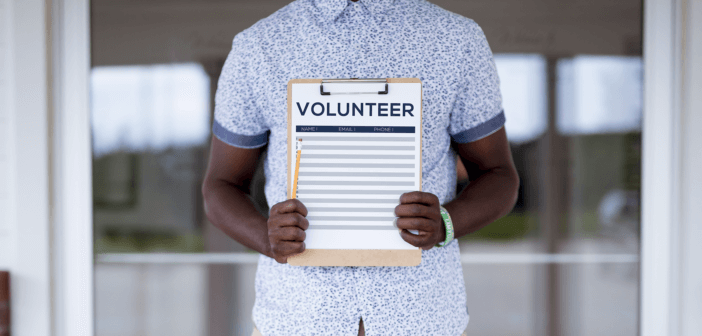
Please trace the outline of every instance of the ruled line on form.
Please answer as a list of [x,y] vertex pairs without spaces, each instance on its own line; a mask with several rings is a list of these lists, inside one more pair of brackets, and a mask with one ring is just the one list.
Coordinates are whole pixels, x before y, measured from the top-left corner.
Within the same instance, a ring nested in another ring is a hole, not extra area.
[[416,156],[412,155],[395,155],[373,154],[319,154],[301,153],[303,159],[393,159],[414,160]]
[[313,163],[301,162],[300,167],[318,167],[335,168],[333,167],[342,168],[415,168],[415,164],[384,164],[362,163]]
[[396,217],[357,217],[335,216],[307,216],[308,221],[393,221]]
[[416,150],[414,146],[361,146],[339,145],[306,145],[304,150],[387,150],[391,151],[400,150],[412,151]]
[[320,203],[382,203],[399,204],[399,199],[346,199],[324,198],[305,198],[297,197],[303,204]]
[[381,213],[390,212],[394,214],[395,208],[354,208],[348,207],[350,208],[342,207],[310,207],[306,209],[310,212],[372,212]]
[[298,181],[298,185],[342,185],[377,186],[414,186],[414,181],[407,182],[403,181],[319,181],[303,180]]
[[413,173],[387,172],[300,172],[298,176],[321,176],[350,177],[413,177],[416,175]]
[[353,231],[360,230],[399,230],[395,226],[389,225],[329,225],[309,225],[308,229],[327,230],[355,230]]
[[399,195],[412,191],[408,190],[335,190],[331,189],[327,190],[321,189],[300,189],[297,194],[365,194],[374,195],[372,194],[381,195]]
[[[341,136],[337,137],[313,136],[307,136],[307,135],[303,137],[308,141],[382,141],[393,142],[391,141],[404,142],[415,142],[414,137],[345,137]],[[298,140],[302,139],[302,137],[297,137]]]

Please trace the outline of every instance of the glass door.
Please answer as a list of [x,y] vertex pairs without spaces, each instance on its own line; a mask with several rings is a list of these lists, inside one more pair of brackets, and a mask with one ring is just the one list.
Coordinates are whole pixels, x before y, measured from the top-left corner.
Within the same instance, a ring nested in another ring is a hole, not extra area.
[[[484,30],[493,51],[500,78],[509,138],[521,181],[518,203],[508,216],[460,240],[470,322],[467,335],[634,335],[638,333],[641,140],[641,1],[474,0],[466,1],[436,0],[437,5],[475,20]],[[220,70],[234,35],[288,3],[283,1],[97,0],[92,0],[92,97],[96,325],[97,336],[190,335],[250,335],[253,325],[251,320],[257,255],[223,235],[205,220],[199,188],[206,164],[213,95]],[[253,182],[253,196],[263,214],[268,212],[263,193],[263,176],[260,167]],[[466,187],[467,175],[459,167],[459,188]]]

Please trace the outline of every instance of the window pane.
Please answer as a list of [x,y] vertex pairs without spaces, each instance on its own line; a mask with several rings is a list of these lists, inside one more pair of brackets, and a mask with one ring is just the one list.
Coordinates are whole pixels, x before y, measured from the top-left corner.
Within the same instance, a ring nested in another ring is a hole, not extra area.
[[[505,112],[508,120],[507,129],[515,162],[521,179],[518,202],[511,214],[463,239],[467,241],[480,240],[486,242],[469,248],[473,252],[478,245],[485,251],[526,252],[638,253],[641,144],[640,126],[641,114],[641,58],[618,56],[581,56],[551,59],[552,66],[548,69],[546,57],[537,55],[496,54],[495,58],[500,76]],[[549,118],[547,72],[553,70],[554,81],[551,88],[556,104]],[[553,241],[545,241],[549,229],[554,232]],[[549,135],[548,122],[554,123],[554,133]],[[549,250],[548,245],[559,247],[555,250]],[[491,249],[490,241],[498,245]],[[517,121],[509,125],[510,118]],[[552,188],[550,196],[546,188]]]
[[153,336],[162,335],[205,335],[206,315],[206,266],[198,265],[97,265],[95,269],[96,297],[96,334],[102,336],[147,335]]
[[517,144],[525,143],[537,139],[546,129],[548,121],[547,106],[546,60],[542,55],[530,54],[496,54],[494,58],[500,81],[500,88],[503,99],[503,106],[506,118],[506,129],[510,142]]
[[[97,264],[95,268],[96,324],[96,336],[189,336],[212,335],[250,336],[253,329],[251,314],[255,297],[253,287],[256,269],[256,264],[210,266],[194,264],[173,264],[159,265],[137,264]],[[217,288],[217,292],[208,290],[214,286]]]
[[642,57],[610,56],[580,56],[570,59],[563,59],[558,62],[557,84],[558,88],[558,110],[557,123],[559,132],[570,135],[585,134],[621,133],[639,131],[641,127],[642,99]]
[[[539,321],[548,311],[544,310],[544,301],[550,295],[554,297],[555,309],[563,320],[558,326],[561,335],[611,335],[632,336],[637,334],[638,286],[638,267],[636,263],[614,263],[606,264],[556,265],[556,274],[559,286],[545,287],[546,266],[542,264],[467,264],[463,266],[467,295],[467,305],[471,318],[467,331],[468,335],[497,336],[509,335],[536,336],[546,335],[545,328]],[[97,264],[96,269],[96,335],[106,336],[141,335],[162,336],[181,335],[207,335],[208,321],[213,318],[211,310],[229,307],[224,316],[235,336],[249,336],[253,327],[251,315],[254,299],[253,285],[256,269],[256,265],[221,266],[221,275],[229,281],[229,287],[220,288],[219,300],[204,290],[208,287],[208,267],[201,265],[111,265]]]
[[569,137],[564,140],[567,144],[569,165],[568,170],[570,177],[566,193],[563,228],[562,232],[567,244],[562,246],[564,251],[575,252],[638,253],[639,249],[640,215],[640,179],[641,137],[639,132],[626,134],[582,135]]
[[577,252],[639,253],[639,239],[641,136],[640,132],[642,97],[642,57],[606,56],[579,56],[571,59],[560,60],[557,65],[557,125],[567,152],[566,206],[564,229],[568,243],[563,246],[563,250]]
[[194,64],[177,65],[125,66],[98,67],[92,70],[91,89],[93,136],[93,150],[96,156],[100,156],[117,151],[161,151],[167,148],[201,146],[207,141],[209,133],[209,78],[200,65]]
[[[519,120],[516,126],[506,125],[514,158],[521,180],[518,202],[513,211],[503,218],[460,240],[462,253],[476,259],[485,254],[540,260],[554,254],[579,256],[596,254],[604,257],[600,263],[530,264],[465,264],[464,270],[471,321],[468,335],[600,335],[636,335],[638,312],[638,261],[640,236],[641,108],[641,58],[637,56],[578,56],[570,58],[534,57],[531,61],[544,60],[542,75],[524,76],[522,80],[515,74],[526,73],[528,66],[522,55],[498,55],[496,57],[507,119]],[[541,101],[545,104],[538,114],[527,112],[530,101]],[[537,123],[529,118],[545,118],[543,129],[534,127]],[[526,137],[514,130],[536,129]],[[540,98],[528,97],[538,92]],[[545,90],[532,89],[543,85]],[[512,64],[503,61],[506,56]]]
[[99,252],[174,251],[201,251],[204,246],[200,231],[202,219],[200,184],[204,170],[206,145],[209,137],[210,110],[209,77],[199,64],[174,64],[170,65],[125,66],[98,67],[93,69],[91,87],[94,160],[93,164],[95,249]]
[[[559,265],[555,266],[556,286],[546,286],[547,265],[539,264],[502,264],[493,265],[471,264],[463,266],[467,292],[467,305],[471,317],[467,331],[467,335],[496,336],[510,335],[533,336],[548,335],[550,326],[544,323],[546,315],[559,319],[555,327],[557,334],[572,336],[603,335],[637,336],[638,296],[638,263],[625,263],[623,264],[589,264]],[[554,306],[549,310],[543,309],[550,304]]]

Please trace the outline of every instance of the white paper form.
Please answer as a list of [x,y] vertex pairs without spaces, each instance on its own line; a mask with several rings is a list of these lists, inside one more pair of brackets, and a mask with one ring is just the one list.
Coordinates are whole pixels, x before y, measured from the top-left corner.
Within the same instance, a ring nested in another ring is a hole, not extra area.
[[[405,192],[421,190],[421,152],[422,92],[421,83],[388,83],[388,94],[377,94],[384,89],[385,83],[324,83],[324,89],[332,95],[320,95],[320,83],[293,83],[292,87],[289,143],[293,144],[300,140],[302,144],[297,187],[297,197],[307,208],[309,225],[305,241],[307,249],[418,249],[403,240],[393,223],[395,219],[394,209],[399,203],[399,196]],[[290,191],[294,180],[296,154],[294,144],[288,155]],[[360,94],[341,94],[344,92],[375,92]]]

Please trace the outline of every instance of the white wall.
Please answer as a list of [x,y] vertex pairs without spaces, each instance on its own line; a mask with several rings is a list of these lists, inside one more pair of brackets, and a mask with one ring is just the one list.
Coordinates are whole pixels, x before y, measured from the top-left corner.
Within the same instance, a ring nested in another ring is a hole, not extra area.
[[9,46],[11,19],[9,4],[9,0],[0,0],[0,266],[9,262],[9,222],[12,215],[8,212],[12,209],[9,203],[11,194],[9,190],[11,181],[10,164],[9,158],[12,146],[11,139],[14,137],[10,134],[11,126],[9,100],[11,96],[9,91],[10,85],[9,62],[10,50]]
[[0,128],[0,218],[0,268],[11,271],[13,336],[33,336],[50,335],[51,310],[49,220],[49,185],[47,40],[46,29],[45,0],[1,0],[0,5]]

